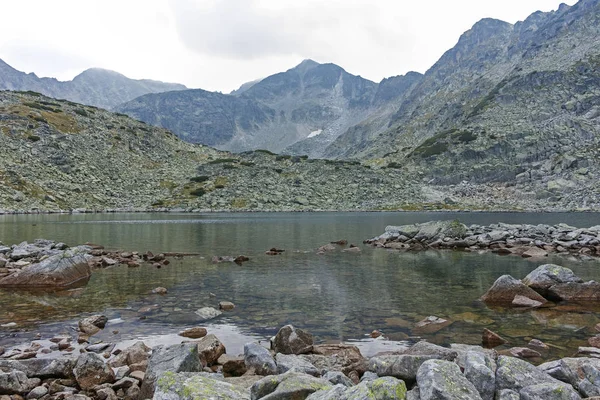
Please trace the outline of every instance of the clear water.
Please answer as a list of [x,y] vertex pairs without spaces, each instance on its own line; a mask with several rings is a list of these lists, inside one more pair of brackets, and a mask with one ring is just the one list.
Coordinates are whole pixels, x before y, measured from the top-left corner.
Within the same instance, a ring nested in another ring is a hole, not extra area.
[[[313,332],[318,341],[361,340],[373,330],[380,330],[390,341],[416,340],[421,337],[440,344],[457,343],[480,344],[483,327],[494,330],[510,340],[512,346],[524,346],[533,337],[553,345],[552,354],[569,356],[592,335],[594,325],[600,321],[600,310],[591,305],[581,308],[561,307],[532,311],[489,308],[477,300],[499,275],[508,274],[521,278],[541,263],[511,256],[444,251],[405,253],[362,246],[362,240],[381,234],[386,226],[441,219],[458,219],[466,223],[568,223],[575,226],[600,225],[600,214],[585,213],[543,214],[489,213],[228,213],[223,214],[105,214],[0,216],[0,240],[6,244],[39,238],[49,238],[73,245],[92,242],[114,249],[160,252],[194,252],[202,255],[172,261],[170,265],[157,269],[148,265],[137,268],[122,266],[96,271],[87,286],[73,291],[42,294],[0,289],[0,323],[17,322],[17,328],[0,328],[0,345],[29,340],[38,331],[45,337],[69,329],[82,314],[102,312],[115,322],[98,337],[107,340],[123,340],[152,335],[170,334],[189,326],[202,325],[193,311],[206,306],[217,307],[219,300],[233,301],[237,308],[210,322],[217,329],[232,327],[243,337],[269,338],[284,324],[290,323]],[[415,323],[430,315],[451,319],[454,324],[434,334],[416,335],[412,329]],[[561,258],[549,260],[569,267],[585,279],[600,279],[600,262],[575,262]],[[361,254],[334,252],[318,256],[315,248],[340,238],[362,247]],[[232,263],[211,264],[212,255],[248,255],[252,260],[240,266]],[[170,291],[164,297],[149,293],[156,286],[164,286]],[[286,249],[281,256],[268,256],[263,253],[271,247]]]

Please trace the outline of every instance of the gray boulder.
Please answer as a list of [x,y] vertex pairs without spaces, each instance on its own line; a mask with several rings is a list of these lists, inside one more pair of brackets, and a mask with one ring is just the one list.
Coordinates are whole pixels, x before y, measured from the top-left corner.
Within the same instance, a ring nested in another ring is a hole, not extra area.
[[550,287],[556,284],[573,282],[576,283],[580,283],[584,281],[575,275],[571,269],[553,264],[545,264],[540,266],[530,273],[523,279],[523,283],[543,295],[545,295]]
[[73,369],[76,363],[76,358],[66,358],[46,359],[34,358],[26,360],[0,360],[0,371],[4,372],[19,371],[24,372],[28,378],[41,378],[39,379],[53,378],[70,379],[74,378]]
[[526,387],[520,390],[520,400],[580,400],[581,396],[570,386],[563,383],[541,383],[539,384],[534,384]]
[[214,364],[218,359],[222,355],[226,353],[226,348],[217,337],[213,334],[209,334],[201,339],[198,343],[198,350],[199,356],[201,360],[205,366],[210,366]]
[[548,301],[538,293],[519,280],[509,275],[503,275],[496,280],[492,286],[481,298],[481,300],[488,304],[510,305],[515,297],[515,296],[520,295],[545,304]]
[[548,288],[548,297],[554,299],[568,301],[600,301],[600,283],[593,281],[581,283],[572,282],[557,284]]
[[45,249],[35,244],[31,244],[27,242],[23,242],[15,246],[14,246],[11,252],[10,257],[13,261],[16,261],[25,258],[31,258],[39,256]]
[[366,399],[381,400],[403,400],[407,398],[407,390],[404,382],[392,377],[384,377],[373,380],[363,381],[358,385],[351,387],[346,387],[341,384],[327,390],[322,390],[314,393],[306,398],[309,400],[362,400]]
[[339,371],[330,371],[325,374],[322,378],[330,382],[331,384],[336,385],[340,385],[340,384],[347,387],[351,387],[355,385],[354,384],[353,381],[341,372]]
[[147,362],[149,358],[149,354],[150,348],[145,345],[142,341],[139,341],[125,349],[108,362],[109,365],[114,368]]
[[0,287],[17,287],[40,288],[62,288],[86,282],[91,275],[91,271],[88,261],[91,257],[88,253],[89,247],[85,246],[81,246],[64,251],[59,254],[51,256],[38,263],[29,266],[12,274],[0,279]]
[[244,347],[244,361],[247,369],[254,369],[255,373],[259,375],[272,375],[277,374],[277,366],[269,350],[255,343],[247,343]]
[[194,312],[199,318],[200,321],[204,321],[209,320],[221,315],[223,311],[220,311],[212,307],[203,307]]
[[288,371],[293,371],[303,373],[317,377],[320,377],[320,373],[315,366],[306,360],[297,356],[293,355],[288,355],[280,353],[276,353],[275,359],[277,366],[277,373],[280,374],[284,373]]
[[36,387],[27,394],[26,398],[27,400],[31,400],[38,399],[48,394],[48,388],[44,386],[40,386]]
[[420,394],[421,400],[480,400],[482,399],[474,385],[465,378],[461,372],[457,364],[442,360],[428,360],[422,364],[417,373],[417,383],[420,389]]
[[440,359],[448,361],[453,361],[457,358],[458,354],[456,350],[440,346],[430,343],[426,341],[420,341],[415,344],[401,354],[414,355],[422,355],[433,356],[437,359]]
[[153,399],[156,400],[196,400],[200,399],[213,400],[249,400],[250,397],[247,391],[236,387],[231,384],[218,379],[213,378],[206,374],[164,372],[158,379],[156,383],[156,388]]
[[464,375],[475,387],[483,400],[493,400],[495,391],[495,373],[493,370],[494,366],[492,364],[490,359],[484,353],[471,351],[466,354],[465,363]]
[[496,396],[496,400],[520,400],[520,396],[519,393],[509,389],[505,389],[498,391]]
[[252,386],[250,391],[252,400],[259,399],[267,400],[296,399],[305,399],[311,394],[321,390],[326,390],[332,387],[331,383],[323,379],[316,378],[309,375],[290,371],[284,374],[273,376],[269,376],[262,379],[257,382]]
[[24,372],[20,371],[12,371],[5,373],[0,373],[0,395],[26,394],[41,383],[40,378],[28,378]]
[[379,376],[391,376],[409,382],[413,382],[416,380],[417,372],[423,363],[429,360],[438,359],[433,355],[406,355],[387,355],[374,357],[369,360],[369,371],[376,373]]
[[85,390],[89,390],[95,386],[107,383],[113,383],[115,380],[115,375],[112,369],[107,365],[105,363],[102,357],[95,353],[83,353],[78,358],[73,371],[77,382],[80,387]]
[[533,384],[548,383],[562,383],[548,374],[527,362],[514,357],[500,356],[497,361],[496,380],[496,386],[497,390],[508,389],[519,391],[524,388]]
[[200,372],[203,367],[199,357],[197,343],[183,343],[169,346],[158,346],[154,348],[149,360],[145,376],[141,386],[140,398],[144,399],[151,398],[154,393],[154,389],[156,381],[163,373],[168,372],[178,373],[181,372]]
[[276,353],[291,354],[302,354],[309,353],[313,348],[313,338],[311,334],[303,330],[290,325],[286,325],[279,330],[272,342],[272,348]]
[[600,371],[596,368],[588,364],[581,366],[583,374],[583,379],[579,382],[578,387],[580,393],[586,397],[600,396]]
[[[579,377],[577,375],[573,370],[565,359],[561,359],[559,360],[552,361],[538,365],[538,369],[539,369],[545,372],[554,378],[566,383],[570,384],[575,387],[577,387],[579,381]],[[600,359],[596,361],[600,363]]]

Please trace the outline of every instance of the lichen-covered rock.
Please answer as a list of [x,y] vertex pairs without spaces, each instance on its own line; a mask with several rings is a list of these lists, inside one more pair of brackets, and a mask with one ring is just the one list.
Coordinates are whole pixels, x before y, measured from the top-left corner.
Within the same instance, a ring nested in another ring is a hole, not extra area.
[[386,376],[391,376],[409,382],[415,381],[420,366],[426,361],[438,358],[434,355],[384,355],[371,358],[369,361],[369,371],[376,373],[379,377]]
[[158,379],[156,383],[156,388],[153,399],[158,400],[250,400],[248,391],[237,388],[231,384],[220,380],[209,377],[205,374],[184,373],[164,372]]
[[277,353],[290,354],[304,354],[310,352],[313,348],[313,338],[311,334],[303,330],[290,325],[286,325],[281,328],[280,329],[273,340],[272,345],[273,350]]
[[122,351],[107,363],[112,367],[115,368],[123,366],[129,366],[135,364],[139,364],[148,361],[150,348],[145,345],[142,341],[138,341],[132,345]]
[[561,382],[562,383],[545,383],[535,384],[535,383],[520,390],[520,400],[580,400],[581,397],[572,387]]
[[498,390],[496,397],[496,400],[520,400],[520,396],[519,393],[509,389]]
[[77,362],[74,368],[74,372],[75,378],[78,384],[82,389],[87,390],[104,383],[113,383],[115,380],[115,375],[113,370],[109,366],[105,364],[104,359],[96,353],[83,353],[78,357]]
[[304,399],[311,394],[320,390],[328,389],[332,387],[331,383],[323,379],[316,378],[309,375],[290,371],[284,374],[272,376],[268,376],[255,383],[251,388],[251,400],[263,399],[265,400],[286,399]]
[[277,366],[269,350],[255,343],[247,343],[244,347],[244,356],[245,364],[247,369],[254,369],[255,373],[259,375],[272,375],[277,374]]
[[556,284],[573,282],[578,283],[584,282],[583,280],[575,275],[571,269],[553,264],[545,264],[538,267],[527,275],[523,280],[523,283],[535,290],[540,294],[545,295],[550,287]]
[[401,380],[391,377],[383,377],[372,380],[367,380],[353,387],[346,387],[342,385],[337,385],[329,389],[316,392],[309,396],[307,400],[363,400],[367,399],[378,400],[402,400],[406,399],[407,391],[405,383]]
[[175,373],[184,372],[198,372],[202,371],[203,365],[199,358],[198,347],[196,343],[183,343],[169,346],[158,346],[154,348],[150,357],[145,376],[141,386],[140,397],[144,399],[153,397],[155,384],[159,376],[166,372],[171,372]]
[[493,400],[495,391],[495,374],[491,359],[481,352],[470,351],[466,354],[465,363],[464,375],[475,387],[483,400]]
[[583,379],[579,382],[578,387],[580,393],[586,397],[600,396],[600,371],[593,366],[588,364],[584,364],[581,369],[583,373]]
[[302,358],[298,356],[294,355],[288,355],[280,353],[276,353],[275,359],[277,366],[277,373],[280,374],[284,373],[288,371],[293,371],[303,373],[317,377],[320,377],[320,374],[316,367],[309,362]]
[[414,355],[421,355],[434,356],[438,359],[449,361],[453,361],[457,358],[458,354],[457,350],[436,345],[423,340],[416,343],[401,354]]
[[499,356],[497,361],[496,380],[496,386],[497,390],[508,389],[518,391],[533,384],[548,383],[562,383],[528,362],[513,357]]
[[492,286],[481,298],[481,300],[488,304],[510,305],[517,294],[545,304],[548,301],[538,293],[518,280],[509,275],[503,275],[496,280]]
[[354,386],[354,384],[350,378],[349,378],[341,372],[339,371],[328,371],[327,373],[322,376],[322,378],[330,382],[331,384],[336,385],[342,385],[348,387]]
[[[538,365],[538,368],[548,374],[554,378],[566,383],[570,384],[575,387],[577,387],[579,380],[579,378],[566,361],[565,359],[558,360],[552,361]],[[600,363],[600,359],[596,361]]]
[[421,400],[480,400],[482,399],[474,385],[465,378],[461,372],[457,364],[442,360],[428,360],[422,364],[417,373],[417,383],[420,389],[420,394]]

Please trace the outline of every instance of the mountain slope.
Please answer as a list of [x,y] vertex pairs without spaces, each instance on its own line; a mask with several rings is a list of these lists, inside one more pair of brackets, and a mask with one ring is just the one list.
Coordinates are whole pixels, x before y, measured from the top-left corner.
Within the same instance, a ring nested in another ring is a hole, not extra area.
[[13,68],[0,59],[0,90],[34,91],[54,98],[65,99],[75,102],[110,109],[117,105],[148,93],[162,92],[187,89],[184,85],[148,80],[133,80],[113,71],[95,68],[86,70],[77,76],[71,81],[62,82],[52,78],[39,78],[34,73],[27,74]]
[[234,95],[219,95],[196,91],[189,91],[143,96],[117,107],[119,111],[153,124],[169,128],[185,140],[213,145],[219,148],[234,151],[262,148],[278,152],[307,138],[314,138],[305,150],[312,156],[319,156],[326,144],[330,143],[340,134],[369,115],[379,86],[375,83],[348,73],[335,64],[320,64],[310,60],[306,60],[297,66],[285,72],[273,75],[245,87]]

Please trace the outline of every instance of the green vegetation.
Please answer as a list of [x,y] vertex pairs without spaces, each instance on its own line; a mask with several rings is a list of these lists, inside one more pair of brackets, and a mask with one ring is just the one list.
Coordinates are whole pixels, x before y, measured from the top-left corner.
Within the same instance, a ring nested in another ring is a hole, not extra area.
[[198,197],[204,196],[202,195],[206,194],[206,190],[202,188],[198,188],[191,191],[190,190],[190,195]]
[[74,113],[75,113],[79,115],[84,117],[88,117],[89,116],[87,112],[83,109],[78,109],[80,108],[76,109],[75,108]]
[[277,154],[267,150],[262,149],[258,149],[253,151],[256,153],[261,153],[274,156]]
[[63,110],[53,108],[40,103],[32,102],[23,102],[23,105],[27,106],[27,107],[35,109],[40,110],[48,111],[56,113],[61,113],[62,111]]
[[199,183],[204,182],[210,179],[210,177],[208,176],[202,175],[204,176],[198,176],[190,178],[190,181]]
[[232,163],[237,161],[237,160],[233,158],[218,158],[220,159],[215,159],[208,162],[208,164],[215,164]]
[[32,135],[34,134],[27,136],[27,139],[33,142],[36,142],[41,140],[41,137],[37,135]]

